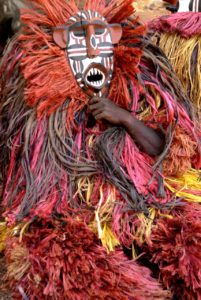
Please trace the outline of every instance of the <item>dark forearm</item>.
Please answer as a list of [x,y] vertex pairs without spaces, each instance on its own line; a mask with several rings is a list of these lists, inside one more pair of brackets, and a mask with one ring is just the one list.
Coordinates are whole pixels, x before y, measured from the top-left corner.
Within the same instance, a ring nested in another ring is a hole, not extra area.
[[127,131],[130,135],[142,149],[143,151],[152,156],[156,156],[160,154],[163,150],[164,146],[164,137],[159,133],[153,129],[148,127],[142,122],[140,121],[129,113],[129,112],[125,111],[123,120],[122,121],[122,125]]
[[109,122],[115,126],[123,126],[138,145],[143,151],[152,156],[156,156],[160,154],[163,150],[164,144],[164,137],[154,130],[148,127],[142,122],[135,118],[131,113],[115,104],[110,100],[106,98],[93,97],[89,102],[89,108],[92,114],[97,121],[104,120]]

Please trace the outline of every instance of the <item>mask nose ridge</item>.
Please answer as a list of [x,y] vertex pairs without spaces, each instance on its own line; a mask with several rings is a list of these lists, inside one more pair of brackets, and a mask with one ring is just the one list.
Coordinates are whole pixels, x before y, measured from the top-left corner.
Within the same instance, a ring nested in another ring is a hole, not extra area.
[[98,49],[97,40],[96,40],[94,27],[93,25],[89,25],[87,28],[86,33],[86,37],[87,53],[89,58],[93,58],[99,55],[100,54],[100,50]]

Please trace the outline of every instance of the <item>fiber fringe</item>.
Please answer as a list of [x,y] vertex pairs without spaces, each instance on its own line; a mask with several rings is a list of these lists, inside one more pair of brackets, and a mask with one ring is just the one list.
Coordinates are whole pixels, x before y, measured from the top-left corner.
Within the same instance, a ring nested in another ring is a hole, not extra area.
[[[15,290],[13,296],[17,300],[25,293],[33,299],[39,295],[44,299],[61,299],[65,296],[71,299],[97,299],[111,296],[123,300],[168,299],[170,294],[163,290],[156,280],[151,278],[149,270],[126,258],[119,247],[131,248],[135,257],[135,247],[140,247],[150,241],[158,219],[163,217],[171,221],[173,208],[187,204],[190,199],[199,202],[200,185],[196,182],[199,171],[194,171],[189,177],[186,169],[201,167],[200,129],[194,116],[192,107],[186,94],[163,52],[145,37],[145,27],[138,25],[138,20],[130,18],[132,1],[112,1],[107,5],[102,1],[87,1],[87,7],[95,5],[106,17],[109,22],[123,22],[123,36],[118,46],[115,47],[115,69],[109,96],[113,102],[129,111],[148,126],[165,133],[166,140],[163,153],[156,159],[142,152],[122,127],[112,127],[105,122],[95,123],[87,109],[88,99],[78,86],[71,72],[65,52],[59,49],[53,42],[52,33],[53,28],[66,22],[78,9],[75,3],[62,0],[33,0],[34,10],[25,10],[22,15],[23,26],[20,34],[8,47],[0,65],[0,150],[2,154],[0,164],[3,176],[3,205],[7,228],[15,228],[19,222],[25,222],[19,233],[7,239],[5,232],[5,223],[2,232],[2,245],[6,244],[6,256],[8,264],[14,266],[9,268],[10,283]],[[164,176],[163,165],[166,159],[175,157],[171,166]],[[186,194],[181,200],[180,195],[184,177],[187,182]],[[179,174],[180,178],[170,177],[173,173],[178,175],[178,167],[181,162],[183,174]]]
[[196,171],[192,169],[190,170],[189,170],[181,176],[173,178],[169,177],[165,177],[165,184],[168,188],[171,191],[176,194],[177,197],[180,197],[190,202],[201,203],[201,180],[200,182],[201,175],[201,171]]
[[189,300],[196,299],[200,299],[201,295],[201,276],[200,271],[201,257],[200,253],[201,239],[201,208],[200,204],[190,204],[190,203],[182,208],[177,209],[172,212],[173,218],[169,219],[163,218],[159,219],[152,234],[150,247],[149,249],[151,253],[153,262],[158,264],[160,270],[161,278],[166,287],[172,287],[175,299],[184,299]]
[[167,32],[171,34],[177,33],[178,35],[183,37],[187,39],[193,37],[197,35],[201,35],[201,13],[199,12],[180,12],[178,13],[172,14],[167,16],[163,16],[154,20],[152,20],[149,24],[149,28],[155,31],[163,32]]
[[192,37],[187,40],[178,34],[174,33],[170,34],[166,33],[162,33],[160,37],[159,45],[163,50],[169,59],[175,71],[182,83],[196,109],[198,109],[199,115],[201,111],[201,72],[200,68],[201,60],[201,39],[199,35]]
[[10,240],[7,246],[6,258],[10,263],[9,275],[14,299],[21,299],[23,293],[28,296],[30,300],[35,299],[35,294],[40,299],[49,299],[56,300],[69,299],[76,300],[79,294],[79,299],[104,299],[111,297],[116,300],[126,300],[131,299],[135,300],[156,299],[170,299],[170,293],[162,289],[159,283],[150,276],[150,272],[147,268],[140,266],[135,262],[127,259],[121,250],[107,254],[106,250],[100,246],[96,237],[83,223],[69,217],[66,219],[54,220],[44,219],[38,220],[31,224],[30,230],[23,236],[23,244],[19,244],[16,239]]
[[158,44],[165,53],[170,61],[177,75],[186,91],[200,117],[201,109],[201,72],[200,68],[201,60],[201,13],[188,12],[186,13],[178,13],[167,16],[161,17],[152,21],[148,25],[150,30],[159,33],[159,38],[156,34],[156,39]]

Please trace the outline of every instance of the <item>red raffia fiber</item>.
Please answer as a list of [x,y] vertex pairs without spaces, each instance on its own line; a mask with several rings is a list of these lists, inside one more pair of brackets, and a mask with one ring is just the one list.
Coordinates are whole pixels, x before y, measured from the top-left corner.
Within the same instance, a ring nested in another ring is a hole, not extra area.
[[[70,69],[65,51],[61,50],[53,41],[52,32],[53,28],[66,23],[70,17],[78,12],[78,8],[74,1],[52,0],[34,0],[29,2],[36,7],[34,10],[25,9],[22,13],[22,20],[23,26],[21,34],[19,38],[24,56],[21,65],[23,74],[26,80],[25,99],[28,105],[32,107],[37,107],[38,116],[43,116],[46,114],[50,114],[58,108],[67,99],[71,99],[69,110],[71,115],[68,123],[72,125],[74,117],[73,112],[82,110],[84,106],[88,103],[88,99],[79,87]],[[120,105],[124,97],[124,103],[130,101],[127,84],[124,83],[127,77],[135,78],[138,69],[138,65],[142,54],[138,47],[134,49],[130,49],[128,45],[138,41],[136,37],[144,34],[145,30],[144,26],[136,26],[138,20],[133,20],[130,27],[123,29],[123,36],[122,40],[115,50],[115,63],[119,67],[115,73],[111,89],[110,97],[116,102],[121,93]],[[106,6],[106,1],[95,1],[87,0],[83,9],[92,9],[97,11],[103,15],[108,21],[117,23],[122,21],[132,15],[134,11],[133,2],[132,0],[121,1],[113,0]],[[120,63],[124,52],[126,55],[126,64]],[[124,89],[119,85],[116,83],[123,83]],[[129,63],[132,59],[132,65]]]
[[151,237],[151,247],[150,247],[153,258],[152,260],[159,265],[160,270],[163,281],[166,287],[172,287],[175,292],[175,299],[184,299],[186,300],[201,299],[201,220],[201,209],[200,205],[194,204],[186,204],[186,205],[173,213],[174,217],[170,219],[165,218],[158,221],[156,228],[155,228]]
[[[158,282],[150,276],[150,272],[147,268],[139,266],[136,262],[128,260],[120,250],[109,254],[106,251],[99,243],[94,234],[82,222],[69,218],[62,220],[54,221],[51,219],[38,221],[31,225],[30,232],[25,234],[21,246],[28,250],[23,251],[18,247],[19,243],[16,238],[9,241],[6,254],[7,260],[11,266],[15,266],[15,272],[11,271],[10,276],[15,273],[15,278],[10,278],[12,288],[14,287],[13,295],[14,299],[21,299],[18,288],[26,294],[30,300],[36,299],[41,300],[47,299],[92,300],[106,299],[123,300],[169,299],[169,293],[163,290]],[[17,248],[22,253],[28,252],[28,260],[25,258],[20,260],[20,255],[12,255]],[[23,275],[22,269],[25,270]],[[20,265],[24,263],[26,266]],[[19,271],[16,268],[18,265]]]
[[189,38],[194,36],[197,35],[201,35],[201,14],[200,12],[194,13],[196,12],[180,12],[182,13],[178,13],[166,16],[163,16],[149,23],[149,28],[154,30],[155,31],[173,33],[177,32],[180,35],[185,38]]
[[173,140],[171,148],[165,160],[164,161],[163,166],[164,174],[168,176],[178,176],[184,174],[187,170],[191,169],[191,162],[192,158],[196,155],[197,146],[195,142],[191,139],[190,135],[186,134],[184,130],[177,126],[176,131]]

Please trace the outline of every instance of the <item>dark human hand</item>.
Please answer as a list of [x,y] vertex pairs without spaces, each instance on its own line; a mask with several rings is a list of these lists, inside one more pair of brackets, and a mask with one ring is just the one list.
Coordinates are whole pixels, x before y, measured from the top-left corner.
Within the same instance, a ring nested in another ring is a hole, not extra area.
[[114,125],[124,127],[129,134],[137,144],[141,147],[143,151],[152,156],[156,156],[160,154],[163,150],[165,141],[163,136],[151,128],[147,127],[144,123],[139,120],[128,111],[124,109],[113,103],[113,102],[106,98],[93,97],[89,102],[89,108],[93,116],[97,120],[104,120],[109,122]]
[[104,98],[94,97],[89,101],[89,108],[93,116],[97,121],[100,120],[104,120],[109,122],[114,125],[123,125],[126,119],[127,119],[130,114],[129,112],[115,104],[110,100],[108,98]]

